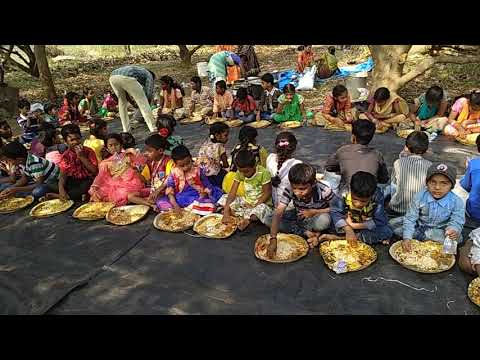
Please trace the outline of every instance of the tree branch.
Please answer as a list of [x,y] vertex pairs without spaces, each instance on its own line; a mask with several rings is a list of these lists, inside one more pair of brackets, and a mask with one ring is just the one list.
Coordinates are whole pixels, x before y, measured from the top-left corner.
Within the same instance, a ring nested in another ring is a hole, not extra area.
[[410,81],[421,75],[426,71],[436,64],[441,63],[452,63],[459,64],[476,63],[480,63],[480,56],[455,56],[442,55],[434,57],[429,57],[421,62],[413,69],[409,72],[403,75],[399,80],[399,87],[401,87]]
[[190,50],[189,51],[190,55],[192,55],[199,49],[205,45],[198,45],[196,46]]

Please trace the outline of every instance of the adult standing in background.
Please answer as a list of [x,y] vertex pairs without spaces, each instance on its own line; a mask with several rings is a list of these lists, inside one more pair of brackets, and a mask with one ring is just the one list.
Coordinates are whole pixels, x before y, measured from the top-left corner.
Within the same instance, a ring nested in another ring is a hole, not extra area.
[[260,65],[253,45],[239,45],[237,50],[237,54],[239,55],[241,59],[242,77],[257,76],[260,72]]
[[231,52],[226,51],[222,51],[216,53],[212,55],[208,63],[208,73],[209,79],[212,83],[214,89],[215,89],[215,85],[218,81],[222,80],[227,81],[227,67],[232,66],[239,65],[241,61],[238,55]]
[[131,128],[130,123],[130,118],[128,112],[128,102],[139,109],[142,115],[145,120],[150,132],[156,132],[155,121],[150,105],[154,94],[154,88],[155,74],[149,70],[139,66],[133,65],[129,65],[118,68],[112,71],[109,81],[114,91],[118,98],[118,107],[124,133],[129,132]]

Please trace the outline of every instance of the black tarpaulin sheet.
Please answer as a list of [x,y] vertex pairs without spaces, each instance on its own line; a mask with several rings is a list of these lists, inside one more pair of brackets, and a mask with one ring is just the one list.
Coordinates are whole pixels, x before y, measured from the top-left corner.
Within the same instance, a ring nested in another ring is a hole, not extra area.
[[1,239],[0,244],[0,314],[40,314],[44,313],[74,288],[85,283],[101,270],[103,266],[111,264],[143,238],[150,230],[150,224],[139,224],[126,227],[116,227],[103,221],[81,222],[72,218],[73,209],[68,212],[50,218],[40,219],[33,219],[28,216],[28,211],[22,211],[17,214],[5,215],[0,216]]
[[[266,227],[256,226],[225,241],[196,238],[183,234],[162,233],[152,228],[153,214],[139,223],[128,227],[115,227],[102,222],[80,222],[71,218],[71,212],[43,220],[32,220],[26,216],[27,210],[13,215],[0,216],[0,313],[35,314],[45,313],[68,314],[106,313],[111,314],[374,314],[470,314],[479,312],[468,301],[466,289],[471,277],[461,274],[457,267],[446,273],[435,275],[417,274],[401,267],[390,258],[385,247],[378,247],[379,259],[372,267],[357,273],[337,275],[327,269],[319,255],[314,253],[296,263],[282,265],[260,262],[253,257],[253,245],[257,236],[267,232]],[[296,157],[321,168],[330,154],[340,146],[350,141],[350,134],[326,131],[320,128],[303,128],[293,130],[299,141]],[[475,148],[463,146],[438,138],[432,144],[427,158],[454,164],[463,174],[466,156],[476,155]],[[371,145],[381,150],[390,169],[406,141],[391,134],[375,136]],[[177,126],[177,134],[182,136],[194,155],[208,135],[208,126],[197,125]],[[271,127],[259,130],[258,142],[272,152],[275,135],[282,130]],[[140,146],[146,136],[145,128],[141,127],[133,132]],[[228,146],[229,150],[237,140],[239,129],[232,129]],[[109,124],[110,131],[119,131],[119,121]]]

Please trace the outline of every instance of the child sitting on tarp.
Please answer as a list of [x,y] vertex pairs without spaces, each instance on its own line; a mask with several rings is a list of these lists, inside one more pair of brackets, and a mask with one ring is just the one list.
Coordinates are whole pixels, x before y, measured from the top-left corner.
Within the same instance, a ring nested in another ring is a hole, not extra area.
[[461,270],[469,274],[474,275],[480,277],[480,227],[471,232],[469,236],[470,238],[465,244],[464,246],[459,249],[459,257],[458,264]]
[[409,107],[405,100],[396,94],[391,93],[386,87],[380,87],[375,92],[373,97],[369,99],[369,106],[367,112],[359,116],[360,119],[367,119],[371,121],[375,124],[378,131],[385,131],[392,127],[396,127],[402,124],[408,125],[410,121],[407,117],[409,114]]
[[287,84],[284,88],[283,93],[278,99],[279,104],[277,108],[276,114],[274,114],[272,118],[275,122],[279,123],[289,121],[297,121],[299,122],[306,121],[307,117],[306,112],[304,106],[304,97],[301,95],[296,93],[295,86],[292,84]]
[[256,117],[255,111],[256,109],[256,103],[252,96],[248,95],[247,87],[242,87],[237,90],[236,97],[232,105],[232,108],[234,112],[234,117],[240,120],[245,124],[251,123],[251,122],[255,121]]
[[227,88],[226,82],[223,80],[221,80],[216,83],[214,99],[213,106],[213,118],[217,118],[217,117],[230,119],[234,117],[234,112],[232,106],[234,99],[232,94]]
[[465,206],[461,198],[456,195],[452,191],[456,183],[456,169],[443,163],[433,163],[428,170],[426,180],[426,188],[415,195],[406,214],[403,219],[403,227],[401,221],[391,221],[391,225],[397,224],[394,228],[395,234],[404,239],[402,245],[406,251],[411,251],[411,244],[409,240],[415,239],[420,241],[429,240],[433,240],[443,243],[447,236],[452,240],[462,242],[462,231],[465,221]]
[[107,91],[104,98],[101,109],[100,109],[98,114],[102,117],[113,117],[118,110],[118,99],[116,95],[116,94],[111,91]]
[[[467,217],[476,222],[480,224],[480,157],[476,157],[468,162],[467,168],[463,177],[460,182],[462,188],[466,190],[469,194],[468,198],[466,202],[466,213]],[[480,153],[480,136],[477,136],[476,143],[477,149]]]
[[214,204],[219,200],[223,193],[221,189],[211,184],[201,168],[194,164],[190,151],[185,146],[181,145],[173,149],[172,154],[172,158],[175,164],[170,173],[166,181],[166,196],[159,198],[156,203],[157,207],[160,211],[172,209],[178,211],[187,207],[203,204],[206,208],[212,206],[212,213],[214,210]]
[[389,225],[384,206],[384,197],[381,189],[377,187],[377,182],[375,176],[367,172],[359,171],[353,175],[351,179],[349,192],[342,196],[335,196],[330,205],[331,209],[330,213],[333,227],[338,234],[345,234],[346,240],[352,243],[358,240],[368,244],[375,244],[379,243],[388,244],[393,232]]
[[442,131],[448,122],[448,118],[444,116],[448,106],[446,94],[440,86],[432,86],[423,94],[414,100],[415,104],[410,109],[411,111],[409,116],[411,121],[415,124],[415,130],[424,130],[431,133],[434,132]]
[[443,131],[444,135],[451,136],[462,139],[465,139],[468,143],[475,144],[476,139],[480,130],[480,91],[474,90],[468,95],[460,97],[453,105],[450,112],[448,124]]
[[352,106],[350,97],[347,88],[343,85],[336,85],[333,89],[331,94],[328,94],[324,103],[321,115],[318,116],[316,120],[319,123],[316,125],[325,125],[329,124],[339,128],[344,128],[346,124],[351,124],[354,119],[352,113]]
[[261,78],[261,83],[264,90],[261,96],[259,106],[257,109],[256,120],[259,121],[262,119],[270,120],[275,113],[278,106],[278,98],[283,94],[278,88],[274,87],[274,78],[272,74],[266,72]]

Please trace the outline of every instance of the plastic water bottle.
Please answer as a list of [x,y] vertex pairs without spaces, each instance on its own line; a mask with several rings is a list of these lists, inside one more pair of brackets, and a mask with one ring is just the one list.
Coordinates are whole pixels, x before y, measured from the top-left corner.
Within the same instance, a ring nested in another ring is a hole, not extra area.
[[348,270],[347,264],[345,260],[341,259],[339,259],[334,265],[333,271],[338,274],[342,273],[346,273]]
[[457,243],[456,241],[451,239],[447,236],[445,236],[443,248],[444,253],[446,254],[450,254],[454,255],[457,254]]

